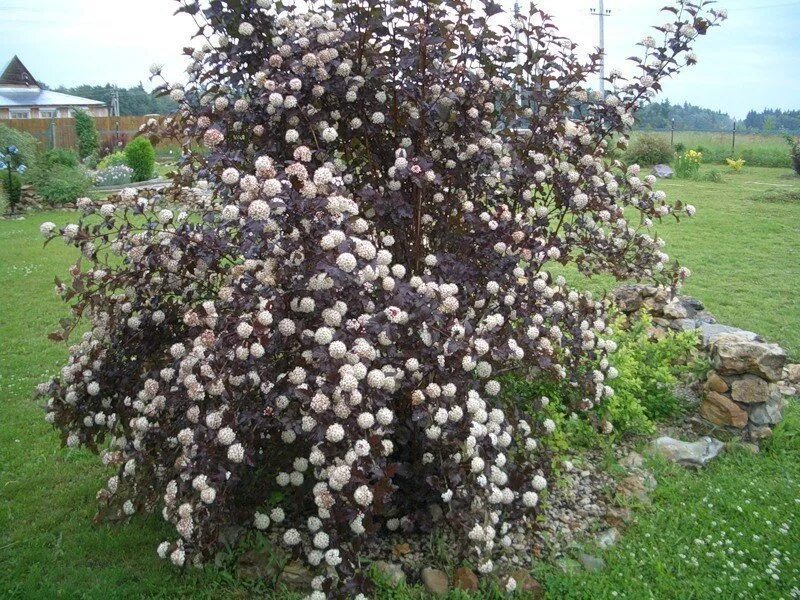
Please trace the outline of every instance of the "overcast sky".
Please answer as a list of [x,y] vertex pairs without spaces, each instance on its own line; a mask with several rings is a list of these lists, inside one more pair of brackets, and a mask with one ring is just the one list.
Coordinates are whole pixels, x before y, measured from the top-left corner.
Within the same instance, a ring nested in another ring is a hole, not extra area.
[[[195,29],[191,19],[185,16],[171,16],[178,4],[173,0],[0,0],[0,66],[16,53],[37,78],[51,86],[115,83],[124,87],[143,81],[147,87],[148,68],[153,62],[165,63],[168,74],[177,79],[182,69],[181,49]],[[718,5],[729,10],[730,18],[724,25],[699,41],[696,48],[701,63],[666,84],[663,96],[674,102],[684,101],[727,112],[741,119],[750,108],[800,109],[800,0],[724,0]],[[667,20],[657,13],[669,0],[604,0],[613,15],[606,20],[606,37],[609,68],[623,66],[625,59],[636,51],[635,45],[648,31],[648,26]],[[597,6],[597,0],[538,0],[539,6],[553,14],[563,31],[588,49],[598,44],[598,19],[589,15],[589,8]],[[514,0],[503,0],[510,7]]]

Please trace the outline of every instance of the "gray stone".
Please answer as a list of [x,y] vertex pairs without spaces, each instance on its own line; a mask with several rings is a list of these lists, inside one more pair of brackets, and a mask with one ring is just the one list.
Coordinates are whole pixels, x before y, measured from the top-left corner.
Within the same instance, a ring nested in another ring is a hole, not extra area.
[[670,326],[673,329],[679,331],[692,331],[698,328],[698,324],[696,320],[692,318],[683,318],[674,320]]
[[676,299],[665,304],[662,310],[663,315],[671,319],[685,319],[689,316],[689,312],[685,306],[677,299]]
[[612,296],[615,302],[621,311],[625,313],[633,313],[642,308],[642,298],[638,286],[634,285],[624,285],[616,288],[612,291]]
[[769,398],[772,385],[760,377],[751,374],[747,374],[739,378],[733,379],[731,389],[731,396],[733,400],[740,403],[751,404],[766,402]]
[[786,403],[783,397],[778,394],[777,398],[772,398],[766,403],[757,405],[750,413],[750,422],[755,425],[760,426],[777,425],[782,419],[782,413]]
[[574,574],[579,571],[581,567],[581,563],[570,558],[562,557],[555,561],[556,566],[560,568],[565,574],[569,575]]
[[721,374],[725,375],[750,373],[759,375],[770,381],[778,381],[781,377],[783,369],[787,356],[785,350],[775,343],[766,343],[745,339],[741,335],[731,334],[723,334],[714,338],[711,346],[713,367]]
[[772,436],[772,429],[768,426],[760,426],[750,425],[749,431],[751,439],[756,440],[760,440],[768,438]]
[[704,466],[721,452],[724,447],[724,443],[716,439],[706,436],[695,442],[686,442],[665,436],[657,439],[652,443],[653,450],[670,461],[686,466]]
[[310,589],[313,577],[312,573],[299,561],[295,561],[286,565],[278,578],[278,582],[291,590],[298,591],[306,591]]
[[615,545],[619,538],[619,531],[615,528],[611,528],[599,534],[596,539],[598,546],[603,549],[607,549]]
[[785,369],[786,373],[786,379],[791,383],[796,384],[800,384],[800,364],[788,364]]
[[653,167],[651,173],[655,176],[662,179],[669,179],[674,176],[674,172],[672,168],[668,165],[664,164],[658,164]]
[[704,310],[705,306],[702,301],[696,298],[690,296],[680,295],[679,300],[689,313],[689,316],[695,316],[699,312]]
[[704,310],[701,310],[695,315],[695,319],[698,325],[698,327],[702,324],[716,324],[716,319],[714,315]]
[[702,342],[704,347],[708,347],[716,338],[722,335],[729,334],[736,335],[746,340],[753,341],[762,341],[761,337],[755,333],[729,326],[716,323],[710,323],[702,322],[699,327],[702,337]]
[[449,591],[449,583],[447,575],[443,571],[427,567],[422,569],[421,574],[422,581],[427,591],[432,594],[437,595],[446,595]]
[[601,571],[605,568],[606,565],[604,559],[588,554],[582,553],[579,557],[580,562],[586,570],[594,572]]
[[400,564],[380,560],[373,563],[374,569],[382,575],[391,586],[395,587],[405,582],[406,580],[406,576]]
[[628,470],[641,468],[643,464],[643,457],[636,452],[632,451],[618,462],[620,465]]

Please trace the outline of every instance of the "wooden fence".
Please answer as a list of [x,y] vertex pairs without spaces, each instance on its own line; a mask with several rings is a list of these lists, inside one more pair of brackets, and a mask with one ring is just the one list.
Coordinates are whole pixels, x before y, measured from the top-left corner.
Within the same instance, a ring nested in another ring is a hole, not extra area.
[[[35,118],[33,119],[15,119],[1,120],[0,124],[29,133],[37,139],[43,149],[62,148],[77,149],[77,138],[74,118],[65,118],[49,119]],[[100,142],[126,143],[138,133],[139,127],[153,117],[145,116],[126,116],[124,117],[93,117],[99,133]]]

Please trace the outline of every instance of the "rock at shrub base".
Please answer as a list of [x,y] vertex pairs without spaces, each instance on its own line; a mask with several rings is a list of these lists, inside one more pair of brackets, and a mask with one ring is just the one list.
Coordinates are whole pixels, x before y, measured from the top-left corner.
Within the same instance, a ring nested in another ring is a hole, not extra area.
[[782,413],[785,406],[785,401],[782,396],[778,395],[765,403],[757,406],[750,412],[750,419],[751,423],[757,426],[769,426],[779,424],[782,418]]
[[748,414],[730,399],[716,392],[708,391],[705,396],[699,407],[699,411],[702,417],[715,424],[723,426],[732,426],[742,430],[747,425],[748,419]]
[[670,461],[686,466],[695,466],[700,467],[704,466],[721,452],[724,447],[724,443],[711,437],[705,437],[696,442],[686,442],[665,436],[657,439],[652,443],[653,450]]
[[421,579],[427,591],[432,594],[437,595],[446,595],[449,591],[449,583],[447,575],[443,571],[427,567],[421,570]]
[[383,575],[388,582],[392,587],[396,587],[406,581],[406,576],[401,565],[380,560],[373,563],[373,568],[382,575]]
[[595,572],[605,570],[605,561],[601,558],[592,555],[586,554],[581,554],[579,557],[579,561],[587,571]]
[[716,371],[722,374],[744,374],[749,373],[761,376],[769,381],[779,381],[786,359],[786,351],[776,344],[753,341],[734,334],[725,334],[717,337],[712,343],[712,361]]
[[668,165],[664,164],[658,164],[653,167],[651,173],[655,176],[662,179],[668,179],[673,178],[674,172],[672,168]]
[[716,323],[701,323],[699,328],[702,338],[703,346],[708,347],[719,337],[725,335],[734,335],[742,339],[749,341],[764,341],[757,333],[744,330],[734,327]]
[[516,583],[516,592],[523,592],[523,597],[528,599],[537,600],[544,598],[544,587],[536,580],[532,577],[530,573],[523,569],[515,569],[508,573],[509,578],[513,578]]
[[313,577],[312,573],[299,561],[294,561],[286,565],[278,578],[278,582],[290,590],[297,591],[306,591],[311,589],[311,584]]
[[603,549],[607,549],[615,545],[619,538],[619,532],[616,528],[612,528],[605,531],[601,533],[597,536],[596,541],[599,547]]
[[478,577],[472,570],[466,567],[462,567],[455,569],[453,577],[454,587],[457,589],[468,591],[476,591],[478,588]]
[[714,371],[710,371],[707,376],[706,385],[706,389],[720,394],[723,394],[729,391],[729,386],[725,380],[721,377]]
[[731,396],[734,401],[747,404],[763,403],[769,399],[771,385],[763,379],[753,375],[747,374],[742,377],[733,381],[732,386]]
[[790,364],[786,366],[786,378],[790,383],[795,384],[800,384],[800,364]]

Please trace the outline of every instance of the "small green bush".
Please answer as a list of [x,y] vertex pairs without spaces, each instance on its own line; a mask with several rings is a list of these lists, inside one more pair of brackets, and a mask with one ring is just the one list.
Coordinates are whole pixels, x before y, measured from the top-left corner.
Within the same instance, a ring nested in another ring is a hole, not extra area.
[[4,125],[0,125],[0,148],[6,148],[10,146],[14,146],[18,149],[20,162],[30,168],[36,162],[37,148],[37,141],[35,137],[27,133],[8,127]]
[[62,167],[77,170],[80,163],[77,154],[71,150],[63,149],[54,149],[43,152],[39,154],[29,172],[29,179],[38,190],[51,179],[53,171],[56,167]]
[[619,329],[616,338],[618,348],[609,360],[618,372],[618,377],[609,383],[616,393],[600,408],[619,433],[649,433],[653,428],[653,422],[673,417],[681,412],[682,404],[673,391],[681,375],[691,372],[698,372],[704,368],[692,356],[697,343],[697,334],[693,332],[670,333],[663,339],[657,341],[649,339],[648,332],[652,324],[650,317],[644,315],[627,329]]
[[103,158],[97,165],[98,170],[104,170],[111,167],[128,166],[127,160],[127,156],[125,151],[120,150],[112,153]]
[[[604,420],[612,423],[616,435],[647,435],[655,430],[654,423],[676,416],[683,410],[683,403],[673,392],[681,377],[689,373],[698,375],[709,367],[695,358],[693,351],[697,343],[696,332],[669,333],[664,339],[655,341],[647,335],[652,325],[652,319],[645,315],[626,329],[618,328],[615,338],[618,348],[609,358],[619,376],[608,382],[615,394],[598,407],[584,413],[574,412],[571,408],[580,399],[569,385],[549,377],[535,376],[525,379],[518,377],[508,377],[503,381],[504,400],[526,414],[554,420],[556,427],[554,433],[541,441],[553,452],[561,453],[580,448],[589,448],[601,445],[604,438],[598,431],[598,427]],[[543,396],[549,399],[547,406],[537,409],[537,404]]]
[[36,161],[37,168],[44,167],[52,167],[58,165],[74,168],[78,167],[80,163],[78,156],[74,151],[66,149],[53,149],[41,153]]
[[78,152],[81,160],[99,151],[99,135],[93,118],[85,111],[79,109],[75,111],[75,127],[78,140]]
[[625,155],[626,160],[629,164],[634,163],[641,165],[669,164],[673,158],[673,149],[668,139],[665,137],[653,134],[643,134],[633,138],[629,147]]
[[137,137],[126,146],[125,151],[128,166],[133,169],[133,182],[150,180],[153,177],[155,164],[155,152],[151,143],[147,138],[141,137]]
[[58,205],[71,202],[86,194],[91,184],[89,178],[80,169],[58,164],[50,170],[49,175],[37,185],[37,191],[49,204]]
[[696,180],[699,181],[711,183],[724,183],[724,177],[722,172],[717,169],[712,169],[696,176]]

